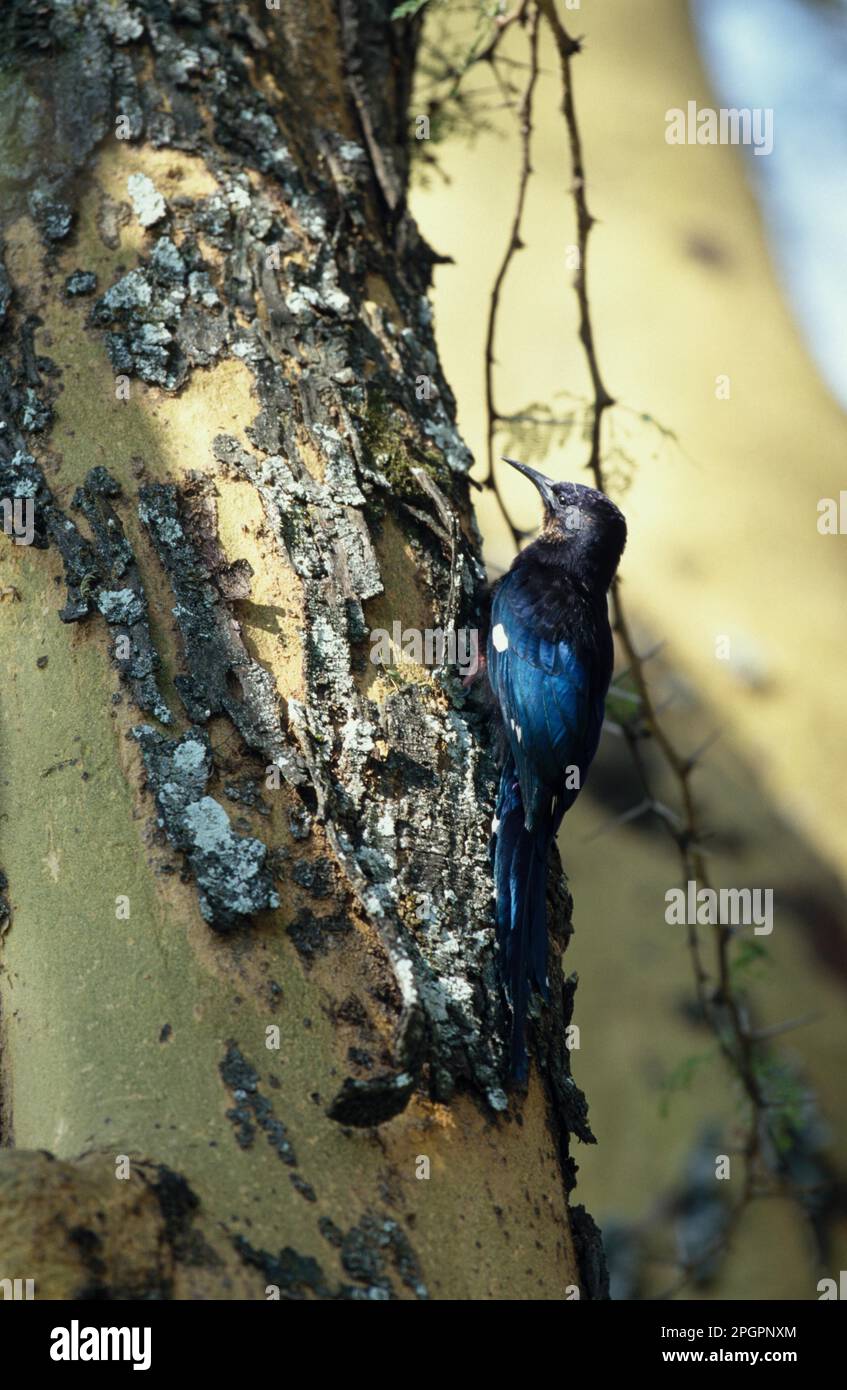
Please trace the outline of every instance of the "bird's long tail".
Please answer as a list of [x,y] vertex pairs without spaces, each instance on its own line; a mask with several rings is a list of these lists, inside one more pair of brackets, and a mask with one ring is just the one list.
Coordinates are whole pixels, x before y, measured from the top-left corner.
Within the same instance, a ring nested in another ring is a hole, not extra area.
[[496,905],[498,958],[501,982],[512,1012],[511,1051],[511,1072],[518,1081],[526,1079],[528,1063],[525,1041],[525,1023],[530,991],[533,987],[548,999],[546,893],[548,852],[552,832],[546,828],[526,829],[523,805],[514,764],[510,757],[501,775],[492,843]]

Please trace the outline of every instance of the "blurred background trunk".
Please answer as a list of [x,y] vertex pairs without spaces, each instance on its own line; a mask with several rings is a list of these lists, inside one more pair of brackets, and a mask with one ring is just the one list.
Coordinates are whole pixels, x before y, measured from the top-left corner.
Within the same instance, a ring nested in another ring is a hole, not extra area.
[[564,1043],[574,987],[560,971],[571,906],[560,874],[552,886],[554,1004],[532,1028],[538,1062],[526,1098],[504,1094],[487,845],[494,776],[486,716],[452,671],[401,656],[389,670],[369,661],[371,631],[475,629],[483,570],[466,475],[471,462],[436,355],[427,296],[433,257],[407,211],[406,119],[419,26],[390,23],[391,0],[283,1],[278,8],[194,2],[136,5],[103,1],[81,8],[12,2],[2,12],[3,227],[0,497],[34,503],[34,544],[5,543],[0,556],[0,866],[4,872],[0,931],[0,1277],[36,1278],[36,1297],[263,1297],[267,1285],[285,1297],[535,1297],[602,1296],[602,1266],[590,1217],[566,1203],[575,1176],[568,1134],[591,1137]]

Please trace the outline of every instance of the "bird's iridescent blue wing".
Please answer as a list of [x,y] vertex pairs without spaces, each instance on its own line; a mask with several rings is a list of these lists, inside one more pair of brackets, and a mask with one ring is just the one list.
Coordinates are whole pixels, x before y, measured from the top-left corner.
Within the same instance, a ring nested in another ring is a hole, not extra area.
[[[499,703],[520,786],[528,828],[549,816],[556,825],[576,795],[596,749],[602,719],[604,690],[597,693],[583,664],[568,641],[550,642],[538,636],[521,612],[520,593],[507,579],[499,587],[493,600],[488,650],[489,679]],[[567,771],[576,768],[576,777]]]

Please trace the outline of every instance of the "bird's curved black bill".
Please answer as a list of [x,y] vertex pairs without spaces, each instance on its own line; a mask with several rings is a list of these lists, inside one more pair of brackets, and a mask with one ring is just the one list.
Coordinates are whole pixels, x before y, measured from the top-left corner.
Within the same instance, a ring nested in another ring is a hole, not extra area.
[[530,479],[538,490],[546,507],[552,510],[555,506],[554,482],[533,468],[508,457],[503,456],[503,461],[509,464]]

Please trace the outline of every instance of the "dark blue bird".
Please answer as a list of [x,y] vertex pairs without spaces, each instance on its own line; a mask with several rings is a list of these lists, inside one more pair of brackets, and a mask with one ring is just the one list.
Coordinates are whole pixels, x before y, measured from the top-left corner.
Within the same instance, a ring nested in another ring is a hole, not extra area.
[[488,679],[502,717],[506,751],[500,781],[492,838],[500,978],[512,1014],[511,1071],[518,1081],[526,1078],[525,1018],[531,988],[548,1000],[546,894],[548,853],[562,819],[581,790],[598,744],[614,660],[606,597],[626,542],[626,519],[608,497],[592,488],[569,482],[556,483],[526,465],[506,459],[536,485],[544,504],[544,521],[537,539],[520,553],[493,591],[486,657]]

